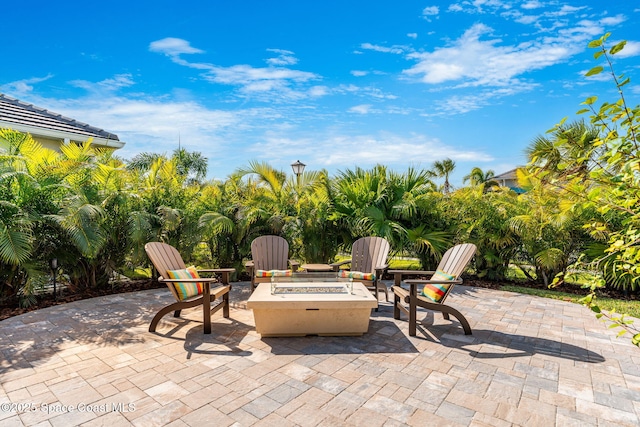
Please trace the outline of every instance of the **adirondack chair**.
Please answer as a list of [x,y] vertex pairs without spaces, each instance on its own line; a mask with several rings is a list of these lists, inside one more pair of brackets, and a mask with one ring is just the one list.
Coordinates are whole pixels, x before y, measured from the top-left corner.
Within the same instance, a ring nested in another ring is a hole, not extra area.
[[[267,282],[271,280],[270,274],[274,271],[297,271],[299,266],[299,262],[289,259],[289,245],[286,239],[279,236],[271,235],[265,235],[257,238],[252,241],[251,246],[252,260],[244,264],[251,277],[251,292],[253,292],[258,284],[263,282]],[[260,273],[260,278],[255,275]]]
[[[417,327],[417,306],[431,310],[441,312],[446,320],[449,320],[451,315],[458,319],[466,335],[471,335],[472,331],[467,320],[459,311],[443,303],[455,285],[464,282],[460,277],[476,251],[476,246],[469,243],[454,246],[447,250],[439,264],[436,271],[423,271],[389,270],[394,276],[394,284],[392,288],[394,295],[394,319],[400,319],[400,311],[408,315],[410,336],[415,336]],[[402,280],[403,277],[409,275],[431,275],[430,280],[416,279]],[[409,284],[409,289],[402,288],[401,283]],[[417,285],[424,286],[419,294]]]
[[346,264],[350,264],[350,272],[343,271],[342,275],[346,277],[350,277],[363,283],[374,294],[377,301],[380,291],[384,291],[386,301],[389,301],[387,287],[381,282],[381,278],[388,266],[387,259],[390,248],[388,241],[384,238],[371,236],[358,239],[352,244],[351,258],[343,261],[331,264],[335,271],[341,271],[340,267]]
[[[159,275],[158,281],[166,284],[176,301],[160,310],[153,318],[149,328],[149,332],[155,332],[158,323],[165,315],[173,311],[176,318],[180,316],[181,310],[203,305],[203,312],[204,334],[211,334],[211,314],[222,309],[224,318],[229,318],[229,292],[231,288],[229,284],[229,275],[234,269],[228,268],[201,270],[196,270],[192,267],[186,267],[178,251],[173,247],[167,244],[159,242],[150,242],[145,245],[145,251]],[[216,278],[200,278],[198,273],[215,273],[220,275],[222,283]],[[211,309],[211,303],[217,299],[221,301]]]

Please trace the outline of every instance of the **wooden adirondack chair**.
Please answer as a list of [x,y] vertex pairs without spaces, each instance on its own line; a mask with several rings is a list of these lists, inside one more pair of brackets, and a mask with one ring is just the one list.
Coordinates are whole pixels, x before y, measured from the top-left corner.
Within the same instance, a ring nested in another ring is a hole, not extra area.
[[[386,301],[389,301],[387,288],[381,281],[382,276],[388,267],[387,259],[390,248],[388,241],[384,238],[371,236],[358,239],[352,245],[351,259],[331,264],[335,271],[339,271],[341,266],[346,264],[350,264],[350,271],[353,275],[354,279],[361,282],[370,290],[374,293],[377,301],[380,290],[385,293]],[[372,280],[360,280],[358,273],[365,275],[373,275]]]
[[[444,255],[438,266],[436,271],[420,271],[390,270],[395,279],[392,289],[394,293],[394,319],[400,319],[400,310],[409,316],[409,336],[415,336],[417,327],[417,307],[442,312],[444,319],[449,320],[451,314],[458,319],[466,335],[472,334],[469,324],[465,317],[456,309],[443,303],[455,285],[464,282],[460,277],[474,255],[476,248],[475,244],[465,243],[450,248]],[[408,290],[401,286],[402,277],[408,275],[432,275],[429,280],[415,279],[402,281],[410,286]],[[417,289],[418,285],[423,285],[421,292]]]
[[258,271],[286,270],[297,271],[299,266],[299,262],[289,259],[289,245],[286,239],[279,236],[271,235],[267,235],[258,237],[252,241],[251,246],[252,260],[244,264],[251,277],[251,293],[255,290],[257,284],[271,280],[269,276],[259,277],[255,277]]
[[[154,317],[149,328],[149,332],[155,332],[157,325],[163,316],[173,311],[175,317],[180,317],[181,310],[203,305],[204,334],[211,334],[211,314],[221,309],[225,318],[229,318],[229,292],[231,288],[229,284],[229,273],[235,270],[229,268],[197,270],[197,273],[216,273],[222,276],[222,284],[215,278],[195,278],[192,270],[186,267],[178,251],[173,247],[167,244],[159,242],[150,242],[145,245],[145,251],[159,274],[159,282],[165,283],[177,301],[161,309]],[[212,310],[211,303],[217,299],[221,300]],[[177,275],[181,278],[170,278],[170,274]],[[211,284],[217,284],[212,289]]]

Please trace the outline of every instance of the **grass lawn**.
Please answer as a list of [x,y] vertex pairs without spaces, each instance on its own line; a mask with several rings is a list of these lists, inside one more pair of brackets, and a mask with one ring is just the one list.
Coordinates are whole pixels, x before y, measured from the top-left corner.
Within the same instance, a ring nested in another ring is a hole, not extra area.
[[[526,294],[578,303],[583,296],[579,294],[549,289],[543,289],[514,285],[504,285],[499,288],[502,290]],[[596,302],[601,309],[607,311],[613,311],[640,319],[640,300],[625,300],[607,297],[598,296]],[[389,269],[411,269],[420,270],[420,265],[419,261],[412,259],[391,259]],[[574,283],[569,284],[579,288],[591,278],[588,273],[576,273],[566,278]],[[510,268],[507,275],[510,279],[519,280],[526,279],[526,277],[519,268]]]
[[[640,319],[640,301],[636,300],[624,300],[605,297],[597,297],[596,303],[602,310],[609,311],[615,310],[615,312],[628,315]],[[511,285],[505,285],[500,288],[502,290],[538,296],[547,298],[556,299],[577,303],[582,296],[570,293],[519,286]]]

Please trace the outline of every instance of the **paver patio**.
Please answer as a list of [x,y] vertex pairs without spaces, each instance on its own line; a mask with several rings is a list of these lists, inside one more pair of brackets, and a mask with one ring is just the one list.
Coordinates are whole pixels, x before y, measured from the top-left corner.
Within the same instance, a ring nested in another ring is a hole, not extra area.
[[252,312],[244,307],[249,294],[249,283],[233,284],[231,318],[214,315],[212,335],[202,335],[201,310],[195,308],[182,312],[191,321],[166,316],[153,334],[146,330],[157,309],[173,301],[168,291],[163,289],[96,298],[40,310],[0,322],[1,355],[0,376],[0,425],[4,426],[69,425],[274,426],[397,426],[454,425],[495,426],[635,426],[640,424],[640,350],[625,337],[616,339],[617,330],[610,330],[587,309],[576,304],[487,289],[458,286],[448,302],[466,315],[474,334],[466,337],[458,324],[424,312],[428,326],[419,329],[417,337],[408,337],[407,322],[393,319],[391,303],[382,303],[379,311],[372,314],[369,333],[361,337],[261,338],[255,331]]

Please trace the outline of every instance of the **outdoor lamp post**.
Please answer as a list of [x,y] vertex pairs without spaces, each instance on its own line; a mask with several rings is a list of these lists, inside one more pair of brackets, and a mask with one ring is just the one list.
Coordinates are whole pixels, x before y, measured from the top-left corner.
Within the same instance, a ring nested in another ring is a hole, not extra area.
[[57,300],[56,287],[56,275],[58,266],[58,262],[57,258],[52,258],[50,261],[50,266],[52,271],[53,287],[53,294],[54,300]]
[[298,187],[300,183],[300,177],[304,170],[306,166],[306,165],[298,160],[295,163],[291,164],[291,165],[293,172],[296,176]]

